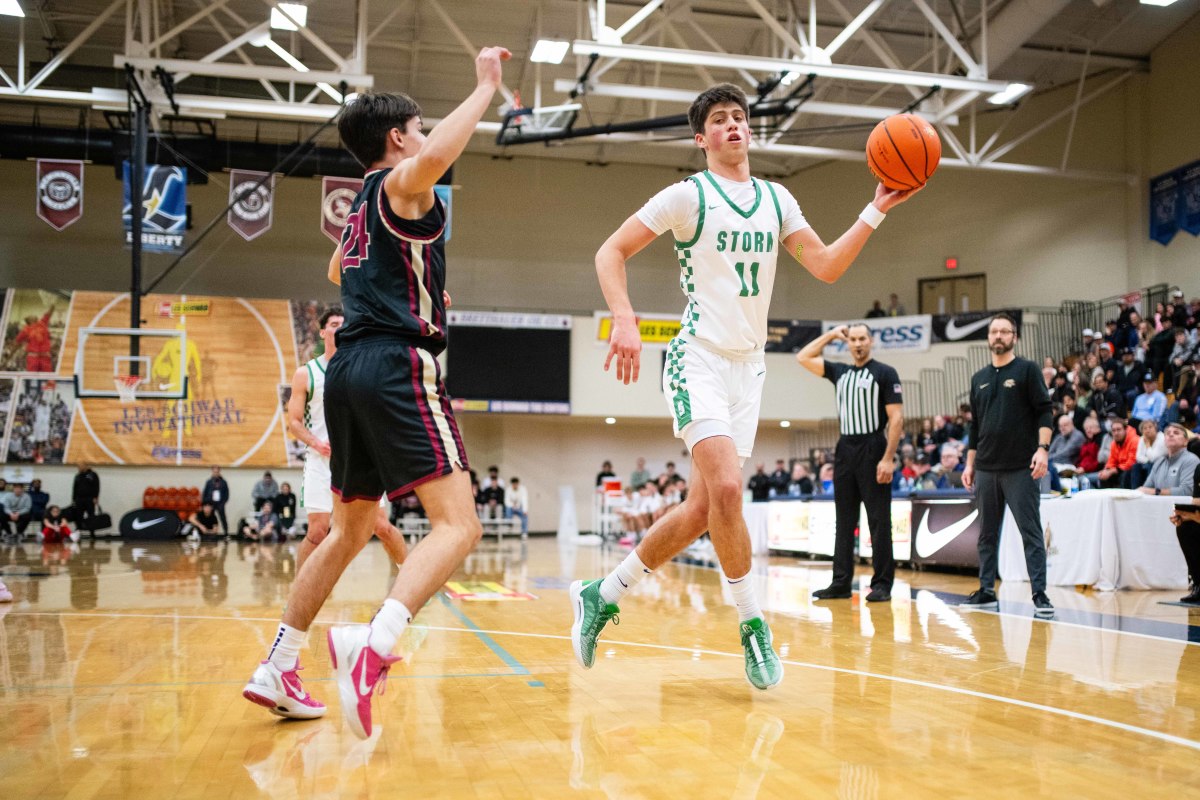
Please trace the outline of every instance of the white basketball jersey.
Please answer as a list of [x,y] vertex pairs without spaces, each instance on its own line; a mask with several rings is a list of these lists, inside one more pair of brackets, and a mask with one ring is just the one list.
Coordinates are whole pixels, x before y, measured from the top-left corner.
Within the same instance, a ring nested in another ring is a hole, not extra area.
[[743,209],[733,203],[710,174],[706,171],[689,177],[699,192],[699,217],[694,237],[688,242],[676,242],[676,252],[681,269],[680,286],[689,301],[681,320],[681,335],[720,350],[742,355],[762,351],[766,341],[768,312],[781,242],[782,214],[775,187],[766,181],[754,179],[755,197],[752,205]]
[[311,360],[305,365],[308,375],[308,386],[304,417],[305,427],[317,438],[322,441],[328,441],[328,435],[324,411],[324,396],[325,374],[328,360],[322,356]]

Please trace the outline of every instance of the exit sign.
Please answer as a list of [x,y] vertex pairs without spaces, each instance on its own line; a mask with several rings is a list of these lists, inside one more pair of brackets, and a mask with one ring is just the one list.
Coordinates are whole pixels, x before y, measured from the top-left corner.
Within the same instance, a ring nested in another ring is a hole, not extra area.
[[947,257],[945,260],[945,268],[948,270],[956,270],[959,265],[959,260],[955,257]]

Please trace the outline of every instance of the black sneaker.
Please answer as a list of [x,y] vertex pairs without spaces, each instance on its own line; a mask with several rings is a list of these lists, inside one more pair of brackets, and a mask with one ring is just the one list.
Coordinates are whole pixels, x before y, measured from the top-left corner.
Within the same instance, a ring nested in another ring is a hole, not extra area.
[[849,587],[840,587],[832,585],[830,586],[813,592],[812,596],[817,599],[823,600],[832,599],[848,599],[852,597],[852,593]]
[[998,610],[998,599],[994,591],[981,588],[973,593],[958,605],[961,607],[965,607],[969,609],[981,609]]
[[870,603],[890,601],[891,597],[890,591],[886,588],[880,587],[878,588],[873,588],[865,598],[866,602]]
[[1044,592],[1035,592],[1032,597],[1033,603],[1035,607],[1035,614],[1038,616],[1053,616],[1055,610],[1048,597]]
[[1200,586],[1193,587],[1193,588],[1189,595],[1181,598],[1179,602],[1189,604],[1200,605]]

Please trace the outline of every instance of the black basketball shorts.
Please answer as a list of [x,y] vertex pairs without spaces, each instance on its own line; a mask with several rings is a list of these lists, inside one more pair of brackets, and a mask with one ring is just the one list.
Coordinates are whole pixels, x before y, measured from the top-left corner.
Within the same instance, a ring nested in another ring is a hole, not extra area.
[[383,493],[393,500],[410,493],[416,486],[451,473],[456,466],[468,469],[466,452],[441,377],[437,360],[429,351],[392,340],[356,343],[339,349],[329,363],[325,380],[324,406],[331,450],[330,462],[332,490],[345,502],[353,500],[378,500]]

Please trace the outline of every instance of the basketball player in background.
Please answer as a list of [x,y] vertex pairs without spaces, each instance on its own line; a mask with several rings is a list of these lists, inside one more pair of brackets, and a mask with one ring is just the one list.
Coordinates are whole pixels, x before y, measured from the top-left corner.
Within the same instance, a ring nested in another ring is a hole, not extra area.
[[[390,654],[414,615],[450,577],[483,535],[471,491],[467,458],[436,359],[446,341],[444,231],[447,211],[432,188],[464,150],[501,82],[501,64],[512,56],[504,47],[486,47],[475,58],[476,89],[427,136],[423,131],[420,106],[403,94],[361,94],[344,108],[338,123],[344,144],[367,171],[328,269],[331,281],[340,284],[345,323],[336,335],[338,351],[327,368],[325,396],[333,490],[342,501],[334,504],[331,533],[300,568],[273,645],[244,695],[265,706],[275,700],[315,717],[318,704],[303,691],[296,669],[305,633],[347,565],[370,538],[380,495],[394,499],[415,491],[431,522],[431,532],[407,555],[388,598],[369,625],[335,626],[327,633],[344,717],[351,732],[364,739],[372,733],[372,694],[397,658]],[[272,693],[251,695],[259,685]]]
[[833,284],[848,268],[887,212],[919,190],[893,191],[880,185],[857,221],[833,244],[826,246],[807,223],[791,193],[781,185],[751,178],[749,166],[750,129],[746,96],[734,85],[721,83],[698,96],[687,114],[697,146],[705,152],[707,169],[659,192],[602,245],[595,257],[599,281],[614,322],[605,369],[616,359],[616,378],[626,384],[639,378],[641,341],[627,286],[626,262],[664,232],[672,232],[681,269],[680,285],[688,301],[679,335],[669,345],[663,383],[677,437],[683,439],[694,460],[687,499],[657,521],[636,549],[604,581],[576,582],[570,588],[574,619],[571,635],[575,656],[584,668],[592,667],[597,637],[607,622],[619,612],[618,601],[640,580],[708,531],[736,605],[747,680],[762,691],[781,682],[783,670],[750,580],[751,546],[742,511],[741,465],[752,454],[765,372],[764,352],[768,310],[779,252],[786,251],[819,280]]
[[[319,319],[319,335],[324,343],[324,353],[301,366],[293,375],[291,396],[287,407],[289,432],[308,447],[304,463],[304,474],[300,501],[307,514],[308,530],[298,549],[297,570],[301,568],[308,557],[328,534],[333,503],[329,462],[330,448],[325,420],[324,401],[325,374],[329,361],[336,352],[336,333],[344,321],[341,308],[333,307],[325,311]],[[383,498],[375,522],[374,533],[380,539],[393,562],[400,565],[408,552],[401,531],[390,524],[388,517],[389,504]]]
[[53,345],[50,322],[56,307],[52,304],[41,318],[31,315],[26,317],[24,326],[14,339],[12,345],[12,353],[23,346],[25,354],[25,370],[31,372],[54,372],[54,366],[52,357]]

